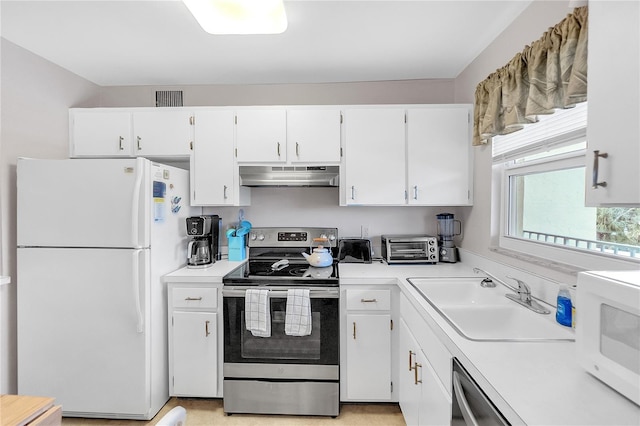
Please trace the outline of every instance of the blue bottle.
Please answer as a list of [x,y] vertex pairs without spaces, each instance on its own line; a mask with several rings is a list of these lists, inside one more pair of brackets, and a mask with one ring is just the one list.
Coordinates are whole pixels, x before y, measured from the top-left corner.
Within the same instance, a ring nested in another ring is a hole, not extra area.
[[571,327],[572,325],[572,304],[570,294],[567,285],[561,283],[559,292],[557,298],[557,303],[556,320],[560,325]]

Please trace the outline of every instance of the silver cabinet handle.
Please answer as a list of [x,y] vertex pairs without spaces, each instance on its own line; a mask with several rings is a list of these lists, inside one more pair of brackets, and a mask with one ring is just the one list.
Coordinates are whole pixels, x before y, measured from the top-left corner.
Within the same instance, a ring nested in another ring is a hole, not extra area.
[[355,200],[355,187],[353,186],[351,186],[351,199],[354,200]]
[[355,341],[356,337],[356,324],[357,323],[353,322],[353,338]]
[[124,138],[121,135],[119,138],[119,150],[124,150],[123,143]]
[[377,303],[377,299],[373,298],[375,299],[363,299],[365,298],[361,299],[361,303]]
[[415,186],[414,187],[414,200],[417,200],[418,198],[418,189],[417,185]]
[[608,158],[608,153],[602,153],[601,155],[599,150],[594,150],[594,158],[592,174],[592,189],[596,189],[601,186],[602,187],[606,187],[608,182],[598,182],[598,178],[599,160],[600,157],[604,158]]
[[143,149],[141,147],[141,137],[137,136],[137,149],[139,150]]
[[198,301],[202,300],[202,297],[187,297],[186,296],[185,301]]
[[209,330],[209,326],[210,322],[211,321],[207,320],[205,322],[205,337],[207,337],[211,334]]
[[478,426],[478,422],[472,412],[468,402],[464,394],[460,380],[458,372],[454,370],[453,375],[453,386],[456,398],[463,417],[465,421],[466,425],[473,426]]
[[225,199],[229,198],[227,196],[227,188],[228,188],[225,184],[223,187],[223,198]]
[[296,156],[299,157],[299,144],[300,143],[296,142]]
[[279,158],[281,154],[280,153],[280,144],[281,143],[277,142],[277,154]]

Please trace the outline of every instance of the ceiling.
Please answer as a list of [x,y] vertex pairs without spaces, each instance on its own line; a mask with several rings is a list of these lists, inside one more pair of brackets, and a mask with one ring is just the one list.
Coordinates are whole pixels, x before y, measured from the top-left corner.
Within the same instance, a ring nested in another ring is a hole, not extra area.
[[372,1],[358,0],[285,0],[289,28],[281,35],[214,36],[204,32],[180,0],[110,1],[1,0],[0,7],[2,37],[101,86],[144,85],[309,83],[454,78],[530,4],[530,0],[469,1],[455,0]]

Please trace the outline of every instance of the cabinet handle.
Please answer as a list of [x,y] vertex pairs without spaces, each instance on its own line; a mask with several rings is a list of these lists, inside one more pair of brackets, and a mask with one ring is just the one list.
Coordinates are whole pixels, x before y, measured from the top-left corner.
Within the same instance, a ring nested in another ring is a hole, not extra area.
[[299,144],[300,143],[296,142],[296,156],[299,157]]
[[410,350],[409,351],[409,371],[413,370],[414,367],[412,366],[413,362],[413,355],[415,355],[415,353]]
[[418,189],[417,185],[415,186],[414,187],[414,200],[417,200],[418,198]]
[[211,321],[207,320],[205,322],[205,337],[207,337],[210,335],[209,326],[210,322]]
[[422,365],[416,362],[414,364],[414,384],[417,385],[419,384],[417,383],[422,383],[422,380],[419,380],[418,377],[418,368],[422,368]]
[[186,296],[185,301],[198,301],[202,300],[202,297],[187,297]]
[[223,198],[225,199],[229,198],[227,196],[227,188],[228,188],[225,184],[223,187]]
[[190,141],[190,150],[193,150],[193,141]]
[[281,154],[280,153],[280,144],[281,143],[277,142],[277,154],[279,158]]
[[356,337],[356,324],[357,323],[353,322],[353,338],[355,341]]
[[353,186],[351,186],[351,199],[354,200],[355,200],[355,187]]
[[141,150],[141,137],[137,136],[137,149],[140,150]]
[[361,299],[361,303],[377,303],[377,299]]
[[121,135],[119,138],[119,150],[124,150],[123,143],[124,138]]
[[592,189],[596,189],[600,186],[605,188],[607,186],[607,182],[598,182],[598,178],[599,160],[600,157],[604,158],[608,158],[608,153],[602,153],[601,155],[599,150],[594,150],[594,158],[592,174]]

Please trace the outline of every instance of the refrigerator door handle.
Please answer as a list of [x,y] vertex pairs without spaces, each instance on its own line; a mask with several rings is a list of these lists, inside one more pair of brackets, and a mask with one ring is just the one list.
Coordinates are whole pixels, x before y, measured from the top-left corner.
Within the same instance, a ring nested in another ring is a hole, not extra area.
[[137,333],[144,333],[144,324],[141,304],[140,293],[140,288],[141,282],[139,272],[140,271],[139,264],[140,264],[139,257],[140,253],[144,250],[140,249],[133,250],[133,263],[132,261],[133,266],[132,269],[133,273],[132,280],[134,295],[134,301],[136,310],[137,326]]
[[139,247],[143,245],[140,244],[139,227],[139,219],[140,221],[139,213],[140,197],[144,172],[144,158],[137,158],[135,170],[136,176],[133,193],[131,217],[132,229],[132,239],[133,247]]

